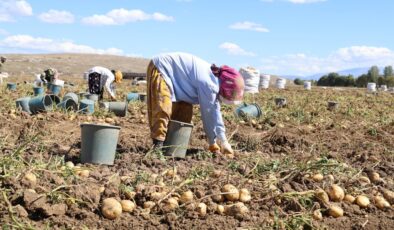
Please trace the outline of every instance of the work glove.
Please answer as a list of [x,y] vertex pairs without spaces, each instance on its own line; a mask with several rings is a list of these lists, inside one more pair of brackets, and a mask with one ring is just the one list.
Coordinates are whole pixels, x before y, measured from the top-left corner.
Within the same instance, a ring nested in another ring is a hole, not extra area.
[[209,151],[215,154],[219,154],[220,152],[220,148],[218,144],[215,143],[209,146]]
[[222,141],[220,144],[220,146],[222,154],[229,155],[234,155],[234,152],[231,146],[228,141]]

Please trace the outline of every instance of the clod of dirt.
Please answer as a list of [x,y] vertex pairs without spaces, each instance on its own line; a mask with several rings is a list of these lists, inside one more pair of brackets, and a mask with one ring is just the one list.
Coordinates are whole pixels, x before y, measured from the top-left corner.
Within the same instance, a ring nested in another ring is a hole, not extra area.
[[222,188],[222,192],[225,193],[224,195],[227,200],[231,201],[235,201],[239,200],[239,192],[237,188],[231,184],[227,184]]
[[20,205],[17,205],[13,207],[13,208],[19,217],[28,217],[28,213],[24,207]]
[[368,197],[361,195],[360,195],[356,197],[356,204],[362,208],[364,208],[368,207],[368,206],[370,203],[370,201]]
[[65,204],[56,204],[52,205],[45,205],[42,207],[44,215],[49,216],[62,216],[66,214],[67,209],[67,205]]
[[104,216],[105,217],[112,220],[117,218],[121,215],[122,211],[122,205],[114,198],[106,198],[103,202],[102,208],[101,209],[102,213]]
[[23,196],[23,200],[26,208],[29,210],[33,211],[37,209],[38,208],[43,207],[46,203],[46,199],[45,195],[40,195],[34,192],[27,190],[25,190]]
[[344,190],[339,186],[335,184],[333,184],[327,189],[327,193],[329,196],[330,200],[335,201],[333,202],[338,202],[343,200],[345,195]]

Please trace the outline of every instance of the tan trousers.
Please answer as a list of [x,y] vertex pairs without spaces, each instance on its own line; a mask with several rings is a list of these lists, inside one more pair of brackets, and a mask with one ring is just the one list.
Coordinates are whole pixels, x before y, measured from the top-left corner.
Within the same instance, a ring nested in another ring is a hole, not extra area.
[[164,141],[166,137],[168,125],[169,120],[175,120],[187,123],[191,123],[193,111],[193,105],[185,102],[171,102],[171,93],[169,88],[158,69],[155,66],[152,61],[148,64],[147,73],[147,96],[148,118],[151,134],[151,138],[161,141]]

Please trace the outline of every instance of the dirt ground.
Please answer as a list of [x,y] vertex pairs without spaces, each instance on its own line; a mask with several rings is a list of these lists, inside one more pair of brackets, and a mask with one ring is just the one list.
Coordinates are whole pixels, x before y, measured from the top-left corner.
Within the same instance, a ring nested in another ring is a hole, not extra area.
[[[246,96],[246,102],[260,105],[265,115],[258,119],[241,120],[234,115],[235,106],[223,106],[222,110],[228,138],[236,151],[235,159],[206,152],[207,144],[197,106],[195,107],[194,128],[186,159],[174,159],[150,150],[151,143],[147,121],[145,103],[130,102],[127,117],[118,117],[97,108],[93,115],[76,114],[58,109],[35,115],[29,115],[16,109],[15,99],[32,94],[32,85],[22,83],[25,79],[19,78],[17,92],[10,92],[1,85],[0,102],[0,221],[5,229],[335,229],[394,229],[394,199],[384,196],[392,205],[383,209],[377,208],[375,198],[394,190],[394,95],[386,92],[368,95],[364,89],[355,89],[313,88],[311,92],[295,87],[283,90],[270,89],[253,96]],[[81,136],[80,124],[85,122],[114,124],[121,127],[115,162],[113,166],[80,164]],[[251,193],[251,200],[244,203],[248,211],[222,214],[217,213],[217,205],[230,206],[236,202],[223,199],[222,187],[229,183],[240,189],[245,188]],[[319,200],[315,190],[320,188],[326,190],[333,184],[338,184],[346,193],[353,196],[366,195],[370,200],[370,204],[363,208],[356,204],[343,201],[324,203]],[[103,199],[112,197],[118,200],[129,199],[136,203],[137,207],[132,213],[123,212],[119,218],[111,220],[104,217],[101,211]],[[176,197],[188,190],[192,191],[194,200],[169,211],[164,204],[169,197]],[[118,90],[119,100],[124,100],[127,93],[133,91],[144,92],[144,87],[131,86],[130,82],[125,81]],[[64,92],[79,92],[86,88],[82,81],[69,78],[76,86],[64,88]],[[337,219],[329,215],[329,210],[332,205],[340,206],[345,214]],[[288,102],[286,107],[277,107],[274,99],[278,97],[285,97]],[[195,206],[201,203],[207,204],[207,215],[201,215]],[[327,110],[327,101],[337,101],[340,107],[335,110]],[[155,201],[156,207],[143,209],[145,201]],[[315,220],[313,213],[320,209],[323,220]],[[36,183],[25,178],[30,172],[38,178]],[[153,193],[162,193],[166,196],[156,201]],[[64,165],[68,160],[78,166],[72,168]],[[90,170],[87,177],[79,173],[84,169]],[[321,173],[324,177],[319,181],[313,177]],[[373,173],[380,175],[380,179],[372,178]]]

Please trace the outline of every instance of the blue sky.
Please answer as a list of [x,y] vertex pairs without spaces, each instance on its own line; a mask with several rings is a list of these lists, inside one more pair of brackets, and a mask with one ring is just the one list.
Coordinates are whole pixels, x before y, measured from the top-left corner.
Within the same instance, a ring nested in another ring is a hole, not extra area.
[[394,65],[394,36],[392,12],[394,8],[394,1],[390,0],[228,0],[114,0],[108,1],[100,0],[0,0],[0,53],[60,53],[64,52],[110,54],[145,57],[149,58],[158,53],[177,51],[190,52],[212,63],[230,65],[238,68],[249,65],[258,68],[262,73],[290,75],[307,75],[360,67]]

